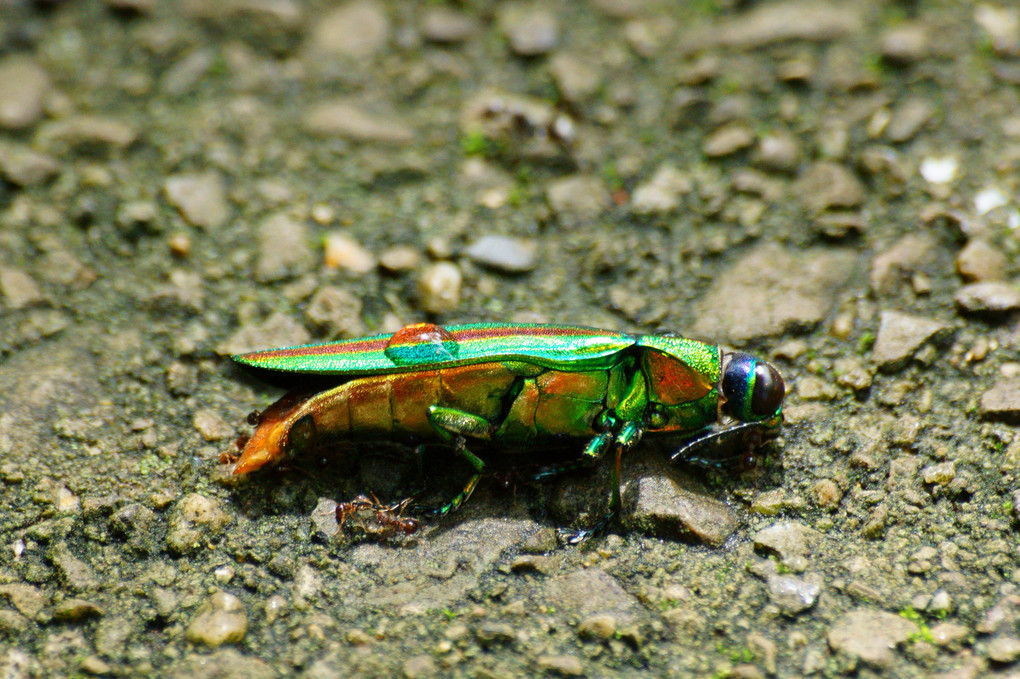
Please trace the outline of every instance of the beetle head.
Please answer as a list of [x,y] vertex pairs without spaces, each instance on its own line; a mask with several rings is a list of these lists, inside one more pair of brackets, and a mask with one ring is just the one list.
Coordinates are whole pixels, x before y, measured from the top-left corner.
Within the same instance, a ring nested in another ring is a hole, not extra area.
[[785,385],[780,373],[770,364],[749,354],[741,352],[724,352],[723,357],[723,374],[721,380],[721,390],[725,400],[723,410],[735,419],[745,422],[755,422],[782,418],[781,406],[785,395]]

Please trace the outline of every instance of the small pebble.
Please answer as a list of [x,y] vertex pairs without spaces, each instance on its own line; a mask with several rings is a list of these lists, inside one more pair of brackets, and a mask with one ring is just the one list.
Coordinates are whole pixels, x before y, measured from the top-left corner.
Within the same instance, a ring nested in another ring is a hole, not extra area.
[[309,245],[309,233],[305,225],[284,213],[278,213],[268,217],[259,225],[257,234],[258,252],[255,268],[256,279],[262,282],[268,282],[285,279],[310,269],[314,261],[314,254]]
[[1009,196],[996,187],[986,187],[974,195],[974,202],[975,210],[978,215],[984,215],[991,211],[1008,204]]
[[923,159],[920,165],[919,171],[922,177],[927,181],[933,184],[947,184],[951,182],[955,179],[959,165],[958,159],[954,156],[931,156]]
[[508,12],[504,18],[504,30],[512,51],[518,56],[531,57],[543,55],[553,50],[559,41],[559,25],[555,15],[544,9],[536,9],[519,10],[515,8]]
[[987,34],[993,50],[1001,55],[1008,56],[1020,56],[1020,11],[1006,3],[1006,6],[998,6],[992,3],[979,3],[974,10],[974,20]]
[[650,180],[636,187],[631,198],[630,206],[635,214],[644,215],[667,213],[677,209],[680,205],[681,198],[692,191],[694,187],[692,178],[678,170],[673,164],[665,163],[658,168]]
[[215,538],[232,519],[220,506],[218,502],[196,493],[191,493],[179,501],[170,520],[166,538],[167,547],[172,553],[185,554],[193,553],[209,540]]
[[963,280],[967,283],[1003,279],[1007,263],[1007,259],[1002,250],[994,247],[984,239],[976,238],[970,240],[957,255],[955,263],[957,271]]
[[950,327],[938,321],[892,311],[881,311],[880,322],[875,344],[872,350],[872,359],[877,366],[884,370],[895,370],[904,366],[924,344],[930,341],[937,341],[951,331]]
[[727,156],[752,146],[755,140],[754,131],[744,123],[731,123],[710,134],[704,141],[702,147],[703,153],[710,158],[715,158]]
[[324,286],[316,291],[311,298],[305,310],[305,316],[312,325],[322,330],[330,337],[355,337],[364,333],[364,327],[361,320],[362,303],[361,299],[346,289],[336,286]]
[[31,126],[42,117],[46,95],[50,87],[49,77],[45,70],[33,60],[25,56],[15,54],[0,60],[0,128],[13,129],[21,129]]
[[302,123],[306,131],[314,135],[325,137],[336,137],[354,142],[400,145],[405,145],[415,140],[415,130],[402,119],[369,111],[344,99],[335,99],[312,104],[302,117]]
[[836,483],[828,479],[822,479],[815,483],[812,489],[812,495],[817,505],[823,508],[832,508],[838,505],[842,497],[842,492]]
[[43,295],[38,285],[30,275],[20,269],[5,267],[0,267],[0,295],[8,309],[15,310],[31,306],[43,301]]
[[928,49],[928,38],[927,31],[923,25],[916,23],[906,23],[887,30],[881,35],[880,42],[881,53],[884,58],[894,63],[905,64],[915,62],[926,56]]
[[822,578],[817,574],[809,574],[803,577],[775,574],[768,577],[767,583],[770,600],[779,607],[782,612],[788,615],[795,615],[813,607],[822,589]]
[[997,419],[1009,421],[1020,421],[1020,379],[1014,377],[1000,380],[982,394],[979,403],[979,412],[982,417],[989,419]]
[[430,655],[423,654],[409,657],[403,664],[402,668],[405,679],[427,679],[425,678],[436,676],[438,669],[434,660]]
[[458,43],[468,39],[477,31],[478,25],[472,17],[450,7],[441,6],[427,8],[421,20],[421,30],[424,37],[429,41],[442,44]]
[[538,667],[546,672],[563,676],[582,676],[584,673],[584,668],[580,659],[573,655],[564,654],[562,655],[546,655],[540,656],[535,660]]
[[462,281],[462,274],[457,266],[448,262],[438,262],[429,266],[421,273],[418,283],[418,294],[421,307],[429,313],[443,313],[455,310],[459,306]]
[[222,179],[218,172],[211,170],[201,173],[176,175],[167,178],[164,184],[164,192],[169,203],[178,209],[187,222],[197,227],[211,229],[223,225],[229,219],[229,207],[226,196],[226,190]]
[[809,166],[794,183],[793,192],[810,212],[819,213],[830,208],[853,208],[859,206],[865,198],[865,189],[863,183],[852,172],[842,165],[827,161],[820,161]]
[[966,285],[956,292],[954,300],[957,305],[963,312],[991,314],[997,315],[1015,311],[1020,308],[1020,289],[1013,285],[1004,282],[988,281]]
[[779,134],[769,134],[761,137],[754,154],[754,162],[764,168],[784,172],[791,172],[796,170],[801,158],[801,151],[797,139],[792,135],[781,133]]
[[994,638],[987,644],[987,653],[989,658],[998,663],[1011,663],[1020,658],[1020,639],[1010,636],[1002,635]]
[[311,23],[309,45],[313,54],[332,54],[355,59],[366,58],[383,50],[389,41],[392,30],[386,10],[381,4],[368,0],[356,0],[343,3],[324,13],[315,21]]
[[330,232],[324,239],[324,265],[329,268],[339,268],[358,274],[365,274],[372,270],[377,264],[374,255],[359,243],[342,232]]
[[578,627],[578,634],[583,637],[603,639],[609,639],[613,637],[617,630],[617,621],[614,616],[607,614],[597,614],[589,617],[581,621]]
[[190,237],[185,233],[177,233],[170,236],[167,241],[168,247],[172,255],[183,259],[190,256],[192,249],[192,245]]
[[382,252],[379,257],[379,263],[382,268],[393,273],[397,273],[411,270],[418,266],[421,256],[418,251],[411,247],[398,245],[387,249]]
[[237,643],[244,639],[248,624],[243,604],[235,595],[220,591],[210,596],[199,608],[195,617],[186,630],[186,637],[190,642],[215,648],[227,643]]

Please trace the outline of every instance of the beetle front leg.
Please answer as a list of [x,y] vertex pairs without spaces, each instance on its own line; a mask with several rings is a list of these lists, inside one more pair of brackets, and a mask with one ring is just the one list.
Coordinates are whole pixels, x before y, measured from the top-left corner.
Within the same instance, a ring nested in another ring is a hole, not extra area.
[[485,440],[491,439],[494,428],[491,422],[474,414],[451,408],[433,405],[428,408],[428,420],[440,439],[452,445],[455,451],[463,457],[472,467],[474,472],[463,490],[448,503],[436,511],[437,516],[443,516],[456,509],[468,499],[477,485],[485,466],[484,462],[466,447],[465,435]]

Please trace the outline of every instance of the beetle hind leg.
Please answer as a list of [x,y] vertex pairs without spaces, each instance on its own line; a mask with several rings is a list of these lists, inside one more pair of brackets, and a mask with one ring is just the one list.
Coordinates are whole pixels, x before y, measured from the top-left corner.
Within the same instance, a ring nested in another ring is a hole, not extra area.
[[485,467],[484,461],[467,448],[465,436],[486,440],[491,439],[494,428],[491,422],[479,416],[457,409],[433,405],[428,408],[428,420],[440,439],[452,445],[455,451],[471,465],[473,472],[463,490],[449,502],[435,511],[436,516],[444,516],[462,505],[472,494],[480,479]]

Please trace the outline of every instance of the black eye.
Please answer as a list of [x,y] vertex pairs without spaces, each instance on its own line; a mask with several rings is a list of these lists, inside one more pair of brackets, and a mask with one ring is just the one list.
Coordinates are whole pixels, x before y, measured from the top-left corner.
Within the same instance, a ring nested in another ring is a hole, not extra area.
[[782,378],[776,369],[767,363],[751,355],[741,352],[731,352],[726,355],[727,361],[721,385],[723,394],[726,399],[725,409],[728,414],[741,421],[748,422],[760,421],[774,416],[780,407],[785,395],[785,388]]
[[774,414],[779,407],[785,395],[785,386],[782,378],[778,371],[768,363],[760,362],[755,366],[755,380],[751,402],[751,410],[756,416],[765,417]]

